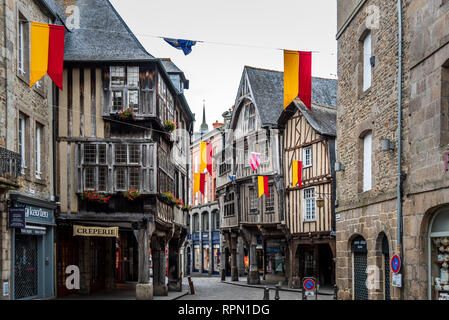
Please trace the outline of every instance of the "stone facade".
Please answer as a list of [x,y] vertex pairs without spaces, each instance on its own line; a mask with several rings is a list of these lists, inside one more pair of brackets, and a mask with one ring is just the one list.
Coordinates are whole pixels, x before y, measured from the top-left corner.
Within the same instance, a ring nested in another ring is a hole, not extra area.
[[[18,177],[17,185],[12,188],[0,186],[1,240],[1,276],[2,284],[9,283],[9,294],[0,296],[0,299],[14,299],[13,294],[11,269],[13,253],[13,235],[14,229],[9,229],[7,224],[8,220],[7,216],[8,208],[6,203],[11,193],[25,195],[31,198],[42,200],[49,202],[53,199],[53,183],[52,112],[52,83],[48,76],[44,76],[37,86],[29,87],[29,41],[29,29],[25,30],[24,45],[25,74],[19,73],[19,23],[24,20],[45,23],[52,23],[56,17],[44,1],[14,0],[12,1],[0,1],[0,28],[5,31],[0,38],[0,44],[3,58],[0,62],[0,146],[10,151],[20,153],[19,144],[19,117],[25,118],[25,149],[25,156],[23,174]],[[41,125],[41,175],[39,179],[36,175],[36,126]],[[25,23],[26,28],[29,28],[29,23]]]
[[[368,299],[385,299],[389,284],[385,284],[386,270],[382,248],[383,236],[388,240],[389,258],[394,254],[401,254],[397,239],[397,224],[398,94],[398,36],[397,3],[393,1],[359,1],[358,5],[351,4],[356,10],[348,10],[346,1],[338,1],[339,18],[338,43],[338,73],[339,79],[338,98],[337,161],[344,164],[345,170],[337,173],[337,214],[341,215],[337,227],[337,281],[340,299],[354,299],[354,273],[352,240],[361,235],[366,241],[368,267],[374,266],[374,279],[368,271],[368,278],[375,281],[368,291]],[[449,203],[448,174],[445,170],[445,154],[448,150],[448,70],[449,54],[447,21],[449,16],[449,5],[447,1],[435,0],[431,1],[402,1],[403,26],[402,115],[402,171],[403,175],[402,194],[402,269],[403,289],[389,287],[391,299],[427,299],[429,285],[432,279],[428,279],[428,226],[434,212]],[[363,39],[367,32],[372,32],[372,54],[375,58],[375,65],[372,70],[372,87],[366,91],[361,90],[363,78]],[[363,136],[368,131],[372,131],[372,189],[362,193],[363,151]],[[382,151],[381,142],[384,138],[396,143],[394,150]],[[373,17],[373,10],[378,10],[378,25]]]

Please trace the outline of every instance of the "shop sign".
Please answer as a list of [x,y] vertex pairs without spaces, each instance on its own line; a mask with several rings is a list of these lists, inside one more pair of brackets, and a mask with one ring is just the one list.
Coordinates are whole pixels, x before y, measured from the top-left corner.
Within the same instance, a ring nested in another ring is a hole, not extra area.
[[25,212],[25,208],[9,208],[9,228],[25,228],[26,226]]
[[35,207],[30,205],[26,205],[25,208],[25,213],[26,221],[29,222],[43,224],[54,224],[54,215],[53,210],[50,210],[45,208]]
[[44,235],[46,234],[46,230],[44,229],[38,229],[22,228],[21,230],[21,234],[28,235]]
[[367,252],[367,244],[366,240],[360,239],[358,239],[353,241],[353,252]]
[[106,227],[86,226],[74,225],[73,228],[73,235],[76,236],[84,236],[109,237],[118,237],[118,227]]

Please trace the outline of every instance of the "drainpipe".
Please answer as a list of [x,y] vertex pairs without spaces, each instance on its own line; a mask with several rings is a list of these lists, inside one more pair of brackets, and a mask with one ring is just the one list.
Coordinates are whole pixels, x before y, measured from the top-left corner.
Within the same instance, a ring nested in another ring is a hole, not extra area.
[[398,226],[397,231],[397,250],[402,259],[402,168],[401,164],[402,142],[402,76],[402,9],[402,0],[397,0],[398,20],[398,135],[397,139],[398,151],[398,167],[397,196],[397,222]]

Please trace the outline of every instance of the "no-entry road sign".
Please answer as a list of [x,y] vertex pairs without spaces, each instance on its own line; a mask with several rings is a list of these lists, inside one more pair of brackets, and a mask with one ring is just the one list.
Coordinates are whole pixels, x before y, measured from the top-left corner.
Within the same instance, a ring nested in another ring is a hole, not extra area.
[[394,255],[391,259],[391,264],[390,262],[392,272],[396,274],[399,273],[399,272],[401,268],[401,261],[399,256],[398,255]]

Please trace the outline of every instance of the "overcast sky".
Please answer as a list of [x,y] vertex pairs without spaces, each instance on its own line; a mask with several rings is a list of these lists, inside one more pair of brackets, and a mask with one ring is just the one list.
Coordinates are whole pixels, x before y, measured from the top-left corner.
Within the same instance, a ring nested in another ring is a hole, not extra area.
[[[162,0],[110,0],[113,5],[150,54],[159,58],[170,58],[185,74],[190,81],[190,89],[185,91],[185,95],[192,111],[196,116],[195,130],[198,130],[202,120],[202,102],[204,98],[206,106],[206,117],[209,127],[216,120],[222,121],[222,113],[233,106],[244,65],[283,71],[283,52],[274,48],[295,50],[320,51],[313,54],[312,76],[328,78],[336,78],[337,69],[336,40],[336,0],[328,0]],[[183,39],[202,40],[207,43],[197,43],[190,54],[185,57],[182,51],[172,47],[162,39],[155,36]]]

